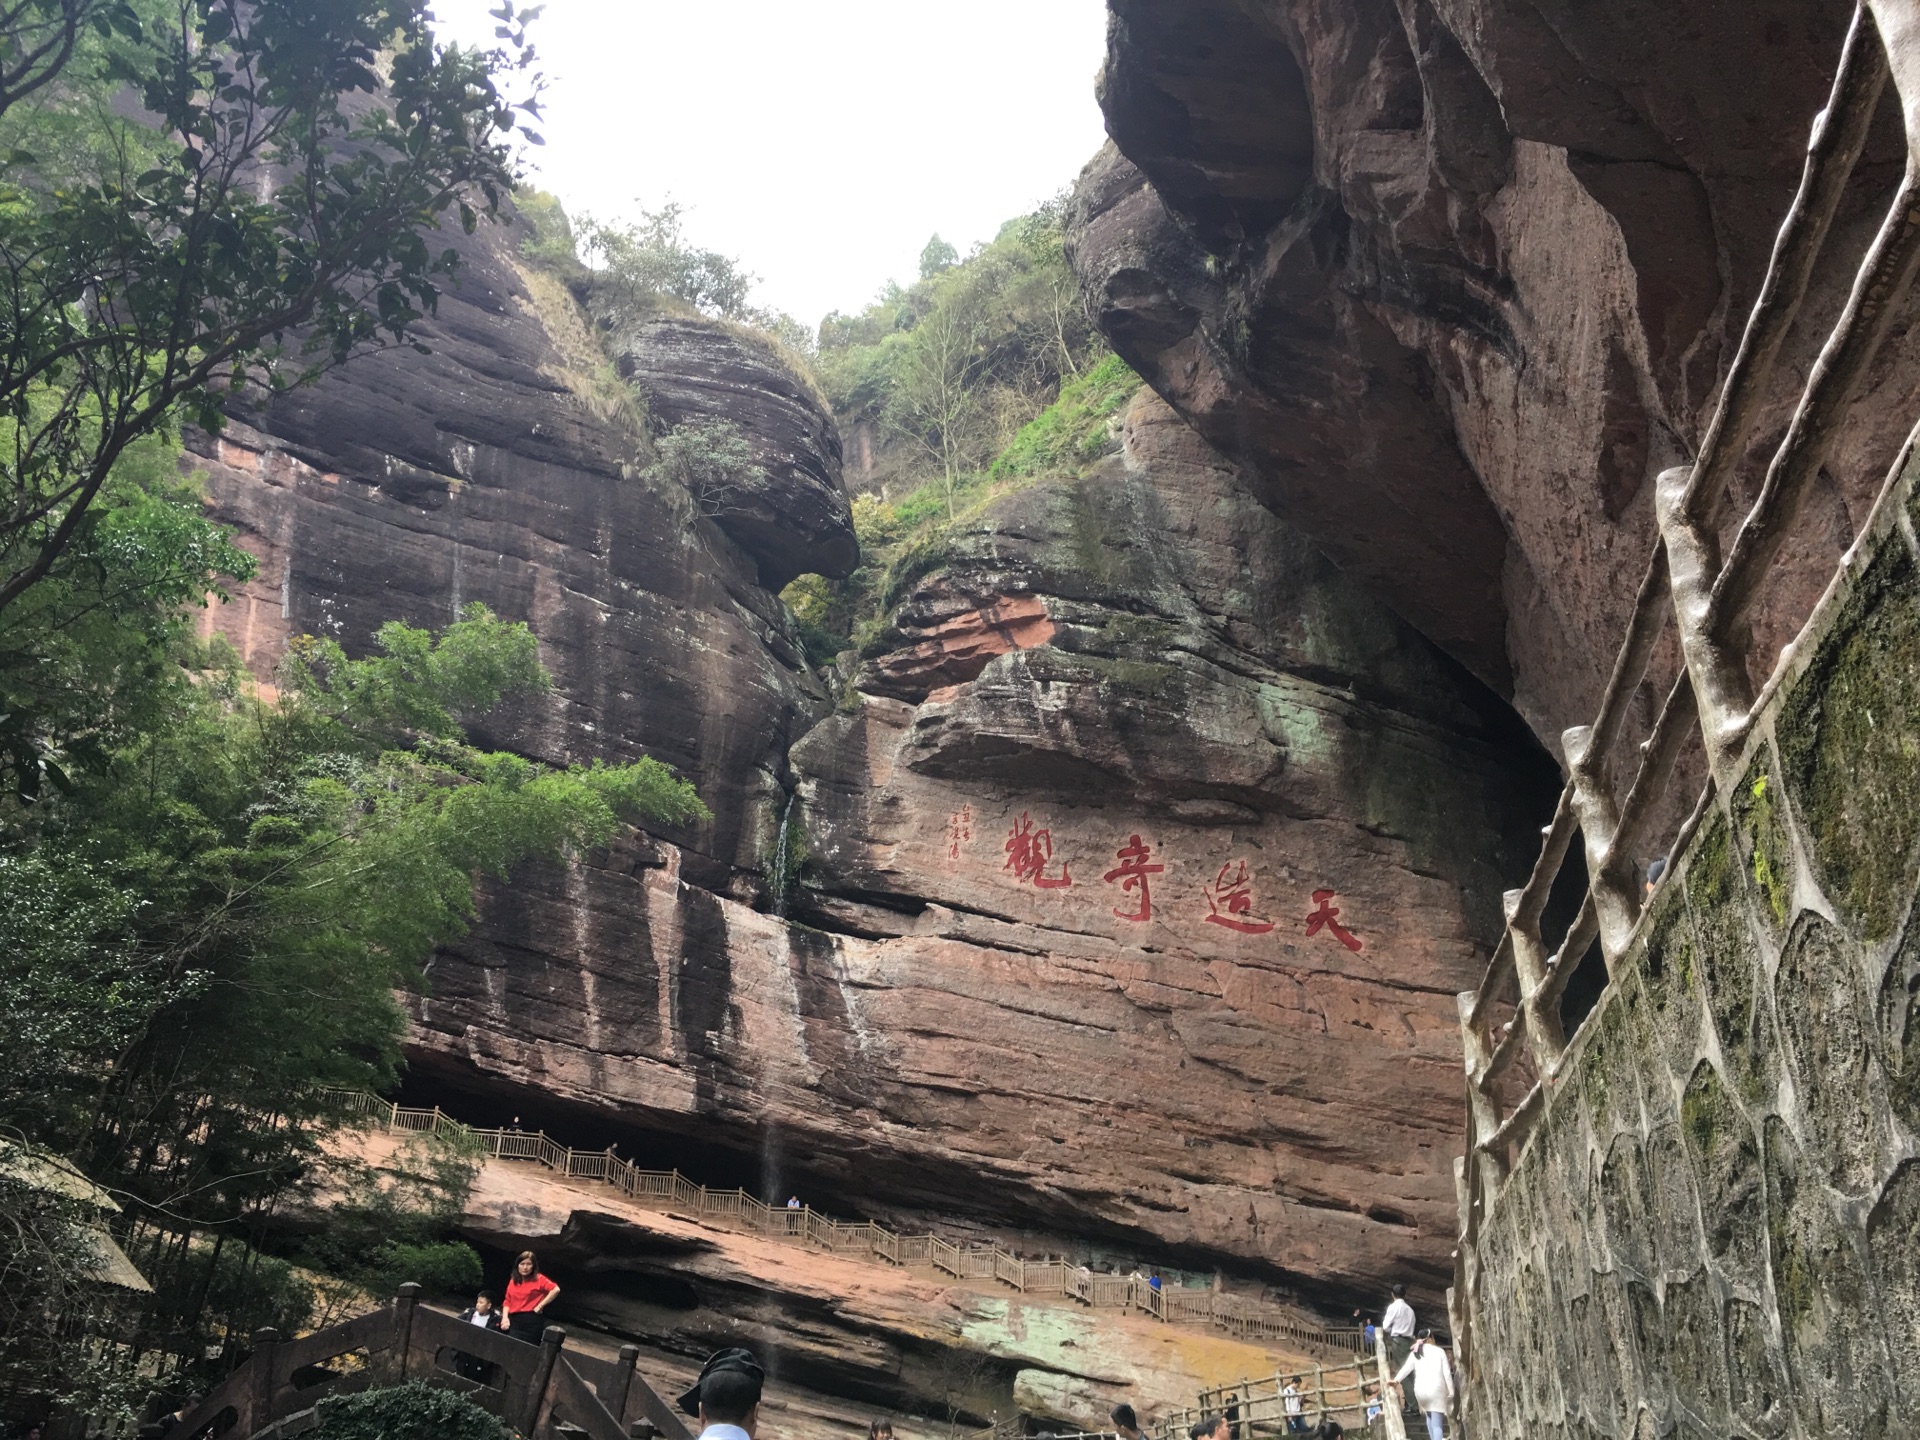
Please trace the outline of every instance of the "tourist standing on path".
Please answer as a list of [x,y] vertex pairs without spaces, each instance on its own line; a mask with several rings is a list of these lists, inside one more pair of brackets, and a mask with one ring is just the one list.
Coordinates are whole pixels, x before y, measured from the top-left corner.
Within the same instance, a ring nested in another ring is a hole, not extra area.
[[[1404,1364],[1411,1350],[1416,1328],[1415,1313],[1405,1297],[1405,1284],[1394,1284],[1391,1288],[1391,1301],[1382,1319],[1381,1329],[1385,1337],[1389,1365],[1396,1369]],[[1403,1405],[1403,1411],[1410,1413],[1410,1407]]]
[[507,1320],[509,1332],[514,1338],[538,1344],[547,1324],[542,1312],[560,1292],[560,1286],[539,1271],[534,1253],[526,1250],[517,1257],[513,1275],[506,1288],[503,1312]]
[[1114,1406],[1110,1412],[1110,1418],[1116,1427],[1119,1440],[1145,1440],[1134,1408],[1130,1404],[1122,1403]]
[[1286,1425],[1288,1433],[1305,1433],[1306,1429],[1303,1401],[1299,1390],[1300,1376],[1296,1375],[1290,1378],[1281,1392],[1286,1420]]
[[1189,1429],[1190,1440],[1230,1440],[1227,1420],[1224,1414],[1210,1414],[1195,1422]]
[[719,1350],[709,1357],[694,1385],[678,1398],[680,1410],[697,1418],[700,1428],[697,1440],[753,1440],[758,1420],[758,1410],[764,1382],[764,1370],[751,1351],[736,1347]]
[[1443,1349],[1433,1343],[1431,1330],[1421,1332],[1408,1357],[1392,1379],[1398,1385],[1410,1375],[1413,1379],[1413,1394],[1426,1423],[1429,1440],[1445,1440],[1445,1416],[1450,1412],[1455,1391],[1450,1363]]
[[871,1421],[869,1429],[869,1440],[893,1440],[894,1433],[890,1420],[884,1417],[877,1417]]

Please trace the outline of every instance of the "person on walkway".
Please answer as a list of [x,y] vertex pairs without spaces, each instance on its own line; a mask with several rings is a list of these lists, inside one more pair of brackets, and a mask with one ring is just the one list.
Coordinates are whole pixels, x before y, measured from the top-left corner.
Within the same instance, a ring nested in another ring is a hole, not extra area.
[[[1385,1335],[1388,1364],[1396,1369],[1404,1364],[1411,1350],[1416,1328],[1415,1313],[1405,1297],[1405,1284],[1394,1284],[1391,1288],[1391,1301],[1383,1317],[1381,1328]],[[1412,1414],[1411,1408],[1403,1404],[1403,1413]]]
[[1224,1414],[1210,1414],[1204,1416],[1189,1427],[1190,1440],[1230,1440],[1227,1420]]
[[542,1313],[560,1292],[560,1286],[539,1271],[534,1253],[526,1250],[517,1257],[514,1272],[506,1288],[503,1313],[512,1337],[534,1344],[539,1343],[547,1323]]
[[1363,1400],[1365,1404],[1365,1419],[1369,1427],[1379,1420],[1383,1412],[1383,1407],[1378,1386],[1368,1384],[1363,1390]]
[[765,1373],[756,1356],[747,1349],[735,1347],[720,1350],[709,1356],[694,1385],[677,1399],[680,1410],[697,1418],[700,1428],[697,1440],[754,1440]]
[[884,1417],[876,1417],[871,1421],[869,1429],[869,1440],[893,1440],[894,1433],[890,1420]]
[[1295,1375],[1289,1379],[1280,1392],[1286,1417],[1286,1428],[1289,1433],[1305,1433],[1304,1404],[1299,1388],[1301,1376]]
[[[493,1296],[486,1292],[480,1292],[476,1297],[473,1305],[461,1313],[460,1321],[484,1330],[498,1331],[502,1329],[501,1316],[494,1306]],[[456,1372],[464,1378],[485,1384],[490,1382],[495,1367],[490,1363],[463,1352],[456,1352],[454,1356]]]
[[1455,1391],[1451,1367],[1444,1350],[1433,1343],[1431,1330],[1424,1330],[1417,1338],[1407,1359],[1392,1379],[1396,1385],[1412,1375],[1414,1397],[1425,1420],[1429,1440],[1444,1440],[1446,1415],[1450,1412]]
[[1119,1440],[1145,1440],[1134,1408],[1130,1404],[1122,1403],[1114,1406],[1110,1412],[1110,1419],[1114,1423]]

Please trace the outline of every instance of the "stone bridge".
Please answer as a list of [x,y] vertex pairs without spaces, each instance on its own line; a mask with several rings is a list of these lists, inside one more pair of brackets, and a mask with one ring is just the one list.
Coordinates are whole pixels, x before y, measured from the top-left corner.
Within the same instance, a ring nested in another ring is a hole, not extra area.
[[[1752,437],[1754,405],[1818,262],[1829,223],[1889,78],[1905,109],[1912,157],[1920,108],[1920,4],[1877,0],[1860,8],[1765,285],[1698,458],[1660,479],[1661,534],[1599,718],[1564,737],[1570,780],[1530,884],[1507,897],[1509,928],[1480,988],[1461,997],[1471,1141],[1458,1172],[1463,1227],[1451,1300],[1474,1437],[1891,1436],[1909,1432],[1920,1403],[1920,927],[1912,913],[1920,874],[1920,462],[1911,439],[1802,634],[1777,657],[1755,655],[1743,622],[1781,552],[1920,262],[1920,189],[1913,160],[1747,516],[1723,524],[1730,471]],[[1646,895],[1629,856],[1646,853],[1662,797],[1703,748],[1706,791],[1670,846],[1663,880]],[[1589,883],[1563,940],[1549,952],[1542,921],[1577,834]],[[1629,702],[1664,655],[1683,661],[1644,740],[1627,732]],[[1561,1010],[1571,976],[1592,952],[1605,964],[1607,987],[1568,1039]]]

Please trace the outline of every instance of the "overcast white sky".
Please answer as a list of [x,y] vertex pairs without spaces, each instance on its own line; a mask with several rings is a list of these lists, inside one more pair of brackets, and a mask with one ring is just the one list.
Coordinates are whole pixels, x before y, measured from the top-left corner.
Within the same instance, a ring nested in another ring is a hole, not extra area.
[[[1104,44],[1105,0],[596,0],[550,0],[531,32],[548,80],[544,150],[534,150],[534,183],[561,196],[570,211],[622,219],[671,197],[687,208],[687,228],[695,243],[741,257],[762,281],[755,298],[813,325],[829,310],[862,307],[889,278],[912,279],[923,243],[936,231],[963,251],[1071,182],[1105,137],[1092,89]],[[449,39],[492,44],[491,0],[431,0],[441,31]]]

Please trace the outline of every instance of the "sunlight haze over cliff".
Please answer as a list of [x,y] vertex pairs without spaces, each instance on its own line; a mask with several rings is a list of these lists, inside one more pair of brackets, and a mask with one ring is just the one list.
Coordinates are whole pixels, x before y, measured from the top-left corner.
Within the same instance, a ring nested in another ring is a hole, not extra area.
[[[913,279],[920,250],[936,230],[962,251],[1069,184],[1105,138],[1092,88],[1103,50],[1105,7],[1100,0],[978,0],[959,8],[917,0],[823,0],[803,5],[764,0],[690,5],[674,0],[550,0],[531,31],[548,81],[544,149],[532,151],[531,182],[560,196],[571,212],[622,220],[671,198],[685,207],[688,234],[701,245],[741,257],[762,281],[755,298],[811,325],[831,309],[859,309],[886,278]],[[498,0],[437,0],[435,13],[448,39],[490,44]]]

